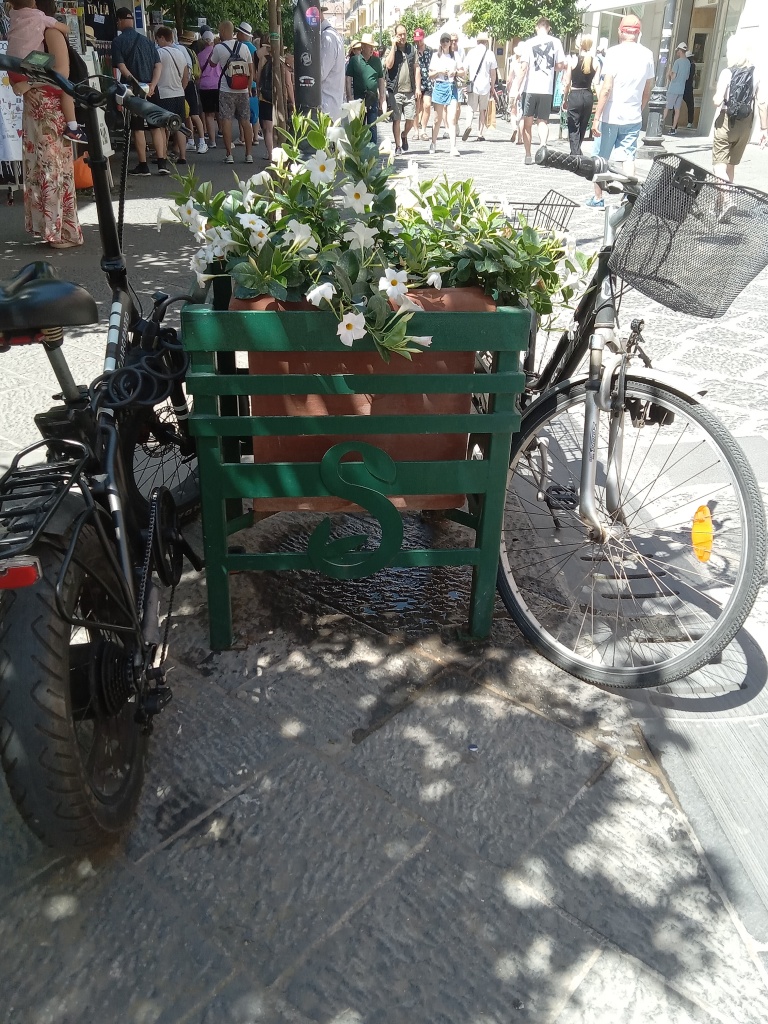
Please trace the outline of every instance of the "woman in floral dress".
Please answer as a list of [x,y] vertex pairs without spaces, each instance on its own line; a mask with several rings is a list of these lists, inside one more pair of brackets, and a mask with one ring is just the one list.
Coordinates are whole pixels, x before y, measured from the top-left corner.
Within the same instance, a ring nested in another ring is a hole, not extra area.
[[[39,236],[54,248],[68,248],[83,244],[83,237],[77,216],[72,147],[65,137],[66,120],[62,111],[59,91],[47,86],[32,86],[23,95],[23,159],[25,190],[25,230]],[[69,76],[69,59],[63,34],[49,28],[45,33],[45,47],[55,57],[55,69],[64,76]]]

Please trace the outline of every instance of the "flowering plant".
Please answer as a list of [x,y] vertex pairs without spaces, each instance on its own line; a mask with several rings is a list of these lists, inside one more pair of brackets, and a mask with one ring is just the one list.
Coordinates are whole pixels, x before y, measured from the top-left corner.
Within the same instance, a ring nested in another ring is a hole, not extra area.
[[372,140],[361,100],[344,104],[342,119],[335,123],[321,112],[315,119],[296,113],[279,149],[273,150],[273,165],[226,192],[213,195],[210,182],[198,183],[192,173],[182,179],[174,212],[201,244],[191,263],[200,280],[209,278],[216,264],[232,277],[236,298],[270,295],[282,301],[306,301],[320,308],[332,309],[338,320],[337,334],[346,346],[369,335],[386,361],[392,352],[408,358],[431,343],[431,338],[408,335],[408,323],[418,308],[407,295],[412,288],[481,285],[497,302],[512,305],[528,304],[541,314],[552,310],[551,295],[560,289],[562,243],[552,236],[540,236],[528,226],[514,228],[502,212],[483,203],[471,183],[419,182],[414,164],[405,176],[398,176]]

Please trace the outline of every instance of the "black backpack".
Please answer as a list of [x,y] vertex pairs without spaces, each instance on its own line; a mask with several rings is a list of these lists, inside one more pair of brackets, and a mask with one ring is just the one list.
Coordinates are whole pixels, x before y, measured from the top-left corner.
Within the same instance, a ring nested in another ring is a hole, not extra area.
[[734,120],[745,120],[752,116],[754,108],[754,67],[739,67],[731,69],[731,78],[726,105],[726,111],[729,117]]
[[267,103],[272,103],[273,99],[273,74],[272,59],[271,55],[266,57],[261,77],[260,95],[262,100]]

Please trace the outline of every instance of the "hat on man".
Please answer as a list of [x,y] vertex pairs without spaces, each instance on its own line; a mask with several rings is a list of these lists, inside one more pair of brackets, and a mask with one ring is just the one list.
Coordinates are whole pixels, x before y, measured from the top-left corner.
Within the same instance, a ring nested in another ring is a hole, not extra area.
[[252,27],[248,22],[242,21],[237,27],[236,31],[248,37],[248,38],[252,38],[253,32]]
[[422,41],[425,37],[425,33],[424,29],[420,28],[416,28],[413,32],[413,38],[415,42]]
[[205,30],[201,35],[202,41],[209,44],[213,42],[215,37],[213,32],[209,29]]
[[181,32],[180,41],[183,44],[191,44],[195,42],[197,37],[196,32],[186,30]]
[[639,18],[635,15],[625,15],[621,20],[619,26],[619,32],[638,33],[642,32],[642,24]]
[[482,41],[489,43],[490,39],[489,35],[487,31],[483,30],[477,33],[476,39],[478,43]]
[[360,38],[360,44],[368,45],[374,47],[376,44],[373,35],[370,33],[363,33]]
[[688,59],[694,56],[694,51],[688,50],[687,50],[685,55]]
[[116,10],[115,16],[117,21],[123,20],[134,19],[134,14],[132,10],[126,7],[121,7]]
[[685,42],[679,42],[677,45],[676,50],[680,50],[687,51],[687,43]]

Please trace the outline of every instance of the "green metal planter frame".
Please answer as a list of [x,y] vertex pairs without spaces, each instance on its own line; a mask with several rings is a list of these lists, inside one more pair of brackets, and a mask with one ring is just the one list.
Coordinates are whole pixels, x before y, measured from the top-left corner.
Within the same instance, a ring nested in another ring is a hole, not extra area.
[[[433,336],[432,350],[491,352],[492,372],[458,374],[418,373],[418,355],[414,356],[414,374],[334,374],[252,375],[236,371],[234,353],[254,350],[348,353],[336,335],[337,322],[331,312],[222,311],[190,303],[182,311],[183,339],[191,360],[186,385],[195,402],[190,427],[197,441],[203,520],[211,648],[226,649],[234,639],[228,575],[234,571],[314,569],[340,579],[358,579],[387,567],[473,565],[473,578],[468,631],[475,637],[487,637],[491,628],[511,439],[520,422],[517,398],[525,386],[519,354],[527,348],[532,316],[526,309],[500,307],[495,313],[416,313],[408,327],[411,334]],[[338,495],[367,509],[381,523],[381,541],[376,551],[362,550],[366,535],[330,539],[331,523],[327,517],[315,528],[305,552],[236,553],[228,550],[228,536],[254,521],[251,513],[243,513],[243,499]],[[239,416],[238,396],[288,394],[388,394],[403,393],[488,395],[470,414],[303,416]],[[402,550],[402,515],[387,495],[468,494],[469,511],[455,509],[445,515],[475,530],[474,548]],[[332,434],[349,438],[332,446],[318,463],[243,464],[240,458],[242,438],[279,435]],[[372,434],[420,435],[439,433],[472,435],[465,460],[394,461],[388,453],[364,440]],[[359,453],[361,461],[340,461],[351,452]]]

